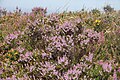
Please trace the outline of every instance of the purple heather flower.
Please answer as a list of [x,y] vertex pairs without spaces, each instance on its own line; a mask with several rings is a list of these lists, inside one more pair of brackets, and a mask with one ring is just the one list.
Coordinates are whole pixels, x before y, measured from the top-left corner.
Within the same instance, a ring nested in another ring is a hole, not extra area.
[[92,52],[91,54],[90,52],[87,58],[86,56],[86,60],[92,62],[93,56]]
[[3,72],[2,68],[1,70],[0,68],[0,74],[4,73]]
[[51,14],[49,19],[51,20],[49,21],[58,21],[59,19],[58,15],[55,13],[53,13]]
[[29,59],[32,55],[34,53],[27,51],[29,52],[27,52],[24,54],[20,54],[20,59],[18,60],[24,60]]
[[65,21],[67,22],[63,23],[63,25],[59,27],[64,31],[65,32],[71,31],[74,32],[74,26],[71,21]]
[[118,34],[120,34],[120,29],[119,29],[115,32]]
[[83,32],[88,34],[86,35],[90,38],[98,38],[99,37],[99,33],[98,33],[95,31],[91,29],[87,29]]
[[49,49],[51,46],[52,50],[54,48],[56,48],[61,51],[63,48],[63,46],[68,46],[66,42],[65,37],[58,36],[54,36],[49,39],[52,41],[49,45]]
[[35,13],[41,13],[42,16],[46,16],[45,15],[47,8],[44,9],[39,7],[34,7],[36,8],[33,8],[31,13],[37,14]]
[[115,69],[114,68],[113,79],[113,80],[117,80],[117,74]]
[[117,71],[120,73],[120,66]]
[[64,65],[68,65],[68,59],[65,55],[62,57],[58,57],[58,64],[60,64],[64,63]]
[[9,77],[7,77],[6,80],[11,80],[11,78]]
[[76,64],[78,65],[75,65],[67,71],[64,75],[64,79],[66,80],[70,80],[75,79],[73,80],[78,80],[78,78],[82,71],[82,67],[81,64]]
[[31,73],[34,68],[34,66],[30,66],[30,71]]
[[9,45],[10,43],[13,39],[17,39],[20,34],[20,31],[15,31],[14,33],[10,34],[5,37],[5,40]]
[[26,49],[19,47],[15,49],[20,53],[21,53]]
[[52,58],[52,55],[51,54],[47,54],[47,53],[43,51],[42,54],[41,53],[43,60],[46,56],[48,58]]
[[6,80],[17,80],[15,75],[12,75],[12,77],[7,77]]
[[26,52],[25,57],[31,57],[32,56],[32,52],[28,52],[30,51]]
[[76,24],[77,23],[80,23],[81,21],[81,19],[79,18],[77,19],[75,19]]
[[85,44],[85,45],[89,43],[90,39],[89,38],[80,42],[81,45]]
[[17,35],[11,34],[10,33],[9,38],[13,40],[13,39],[17,39]]
[[55,70],[55,66],[56,68],[55,64],[53,64],[50,62],[45,61],[45,63],[40,63],[41,65],[42,66],[38,69],[43,72],[41,74],[44,76],[49,73],[50,76],[52,74],[57,76],[58,75],[58,71]]
[[33,18],[35,17],[35,15],[32,11],[29,15]]
[[67,34],[66,39],[67,43],[71,45],[72,46],[74,46],[74,42],[72,37],[74,36],[70,35],[72,36],[68,35]]
[[45,52],[43,53],[42,54],[42,58],[44,58],[49,55],[45,53]]
[[37,12],[41,11],[42,12],[46,12],[46,10],[47,8],[44,9],[39,7],[36,7],[32,9],[33,12]]
[[105,40],[104,33],[102,32],[99,33],[99,38],[98,43],[103,43]]
[[112,71],[112,67],[111,63],[101,61],[97,62],[101,65],[102,65],[103,70],[107,72],[111,72]]

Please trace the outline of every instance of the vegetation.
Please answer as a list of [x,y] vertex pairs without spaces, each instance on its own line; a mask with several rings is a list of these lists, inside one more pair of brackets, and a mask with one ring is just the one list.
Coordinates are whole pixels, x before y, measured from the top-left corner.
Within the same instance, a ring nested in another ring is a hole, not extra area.
[[47,15],[47,10],[42,8],[37,7],[32,9],[32,12],[28,13],[24,13],[18,8],[13,12],[7,12],[6,10],[0,9],[0,80],[56,80],[86,80],[84,79],[93,80],[116,80],[120,79],[120,23],[120,11],[116,11],[108,6],[104,8],[104,12],[94,9],[88,12],[84,10],[76,12],[71,12],[55,13]]

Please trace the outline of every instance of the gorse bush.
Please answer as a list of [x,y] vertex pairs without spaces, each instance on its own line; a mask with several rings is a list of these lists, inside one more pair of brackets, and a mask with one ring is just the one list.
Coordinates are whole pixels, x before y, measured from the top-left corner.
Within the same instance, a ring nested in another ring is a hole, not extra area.
[[29,13],[24,13],[20,10],[17,7],[16,11],[12,12],[8,12],[2,13],[5,12],[1,10],[0,14],[0,79],[5,80],[82,80],[86,79],[95,80],[118,80],[120,77],[120,36],[120,15],[118,11],[103,13],[96,9],[94,9],[88,12],[83,10],[78,12],[72,12],[54,13],[47,15],[46,13],[46,9],[45,9],[37,7],[31,10],[33,11]]

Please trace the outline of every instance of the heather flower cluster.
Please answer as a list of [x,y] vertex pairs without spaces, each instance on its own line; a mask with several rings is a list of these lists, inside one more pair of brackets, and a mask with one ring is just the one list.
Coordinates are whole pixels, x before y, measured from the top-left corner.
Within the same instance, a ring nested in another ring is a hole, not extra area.
[[58,57],[58,64],[68,65],[68,58],[65,56],[61,57]]
[[32,9],[32,11],[28,13],[24,12],[17,8],[14,12],[8,12],[5,10],[0,8],[0,80],[120,80],[120,59],[119,55],[120,51],[120,16],[119,11],[110,11],[101,12],[98,10],[94,9],[88,12],[84,10],[76,12],[69,12],[57,13],[47,14],[47,8],[36,7]]
[[15,32],[6,36],[5,41],[9,44],[12,42],[10,41],[14,41],[12,40],[17,39],[20,34],[20,32],[19,31],[15,31]]
[[108,62],[99,61],[99,63],[102,67],[104,71],[109,72],[111,72],[112,68],[112,64]]
[[75,80],[78,80],[80,75],[81,75],[82,71],[82,67],[81,64],[77,64],[75,65],[67,71],[64,75],[64,79],[69,80],[73,80],[71,79]]

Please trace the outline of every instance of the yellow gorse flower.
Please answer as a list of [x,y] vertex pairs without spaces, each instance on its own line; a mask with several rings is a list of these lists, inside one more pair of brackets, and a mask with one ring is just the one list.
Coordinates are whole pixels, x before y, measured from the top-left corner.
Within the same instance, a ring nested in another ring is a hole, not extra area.
[[7,55],[10,57],[13,55],[9,54]]
[[15,55],[19,53],[17,52],[14,53]]
[[102,21],[100,20],[95,20],[95,23],[100,23]]
[[95,20],[94,24],[95,22],[95,26],[98,25],[100,25],[101,20]]

